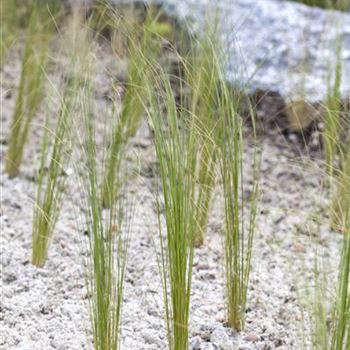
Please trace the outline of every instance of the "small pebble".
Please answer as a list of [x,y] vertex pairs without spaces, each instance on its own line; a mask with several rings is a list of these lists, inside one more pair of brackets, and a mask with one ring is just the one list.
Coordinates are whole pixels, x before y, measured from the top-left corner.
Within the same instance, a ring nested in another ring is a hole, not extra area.
[[250,333],[244,338],[246,341],[253,342],[257,342],[259,339],[258,335],[256,333],[252,332]]

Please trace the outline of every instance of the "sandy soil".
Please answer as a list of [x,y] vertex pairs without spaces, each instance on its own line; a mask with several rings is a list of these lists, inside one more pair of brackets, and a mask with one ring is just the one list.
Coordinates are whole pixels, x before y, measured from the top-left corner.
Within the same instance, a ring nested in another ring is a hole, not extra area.
[[[311,214],[326,220],[328,193],[322,189],[323,178],[318,159],[311,160],[293,136],[285,137],[277,133],[260,137],[262,152],[262,195],[252,265],[251,282],[249,288],[246,330],[239,334],[225,327],[224,281],[222,231],[222,199],[218,190],[213,202],[207,238],[204,245],[196,251],[194,267],[191,307],[191,349],[203,350],[216,349],[228,350],[232,349],[301,349],[306,335],[306,348],[310,348],[307,342],[308,318],[302,311],[301,300],[312,275],[313,258],[316,247],[313,237],[317,232],[311,220]],[[38,156],[41,128],[33,127],[20,175],[10,180],[4,172],[4,159],[11,115],[15,101],[20,65],[20,56],[15,49],[7,66],[1,68],[1,132],[0,137],[1,181],[1,284],[0,317],[1,333],[0,348],[10,350],[92,349],[92,340],[88,309],[87,293],[84,283],[83,249],[84,231],[79,220],[80,193],[73,175],[49,253],[49,258],[44,268],[38,269],[31,265],[31,231],[33,200],[35,191],[34,176],[38,169]],[[150,133],[145,124],[132,141],[129,149],[128,163],[131,167],[138,160],[141,166],[140,175],[129,180],[129,188],[137,203],[132,228],[132,237],[127,268],[122,327],[122,350],[166,349],[165,325],[163,315],[161,286],[156,258],[156,248],[153,242],[157,240],[158,231],[155,209],[155,197],[156,161]],[[113,66],[113,58],[107,55],[100,60],[96,82],[95,103],[100,106],[107,103],[103,96],[110,91],[109,67]],[[322,225],[320,245],[328,253],[330,272],[335,269],[339,252],[340,236]],[[253,150],[247,145],[247,166]],[[43,119],[42,110],[36,121],[40,123]]]

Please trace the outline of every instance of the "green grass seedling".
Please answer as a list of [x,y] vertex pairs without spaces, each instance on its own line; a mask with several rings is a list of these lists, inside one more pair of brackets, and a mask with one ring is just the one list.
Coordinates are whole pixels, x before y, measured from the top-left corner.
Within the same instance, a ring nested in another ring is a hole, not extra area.
[[[25,1],[19,0],[0,0],[0,35],[1,39],[0,44],[0,66],[6,63],[8,55],[7,55],[10,49],[21,36],[21,30],[26,29],[29,24],[32,12],[35,6],[39,5],[38,0],[29,0]],[[49,11],[54,16],[59,9],[59,2],[56,0],[46,0],[45,3],[41,2],[41,6]]]
[[144,86],[146,81],[149,77],[149,69],[143,57],[150,59],[157,57],[161,47],[159,41],[155,36],[157,36],[157,18],[153,18],[149,16],[143,26],[136,29],[131,29],[127,31],[128,43],[128,74],[125,94],[123,99],[121,112],[118,121],[113,132],[113,137],[108,151],[104,179],[101,187],[103,207],[109,208],[118,193],[119,184],[116,181],[115,175],[118,171],[125,147],[130,137],[134,136],[140,124],[144,111],[144,101],[146,97]]
[[[308,286],[309,293],[306,306],[310,316],[311,324],[311,329],[310,336],[312,349],[319,350],[342,350],[349,349],[350,345],[350,195],[350,178],[349,157],[340,171],[337,167],[335,172],[338,176],[334,177],[338,180],[338,190],[337,194],[339,198],[334,197],[333,207],[337,208],[338,212],[330,214],[336,215],[337,225],[335,228],[343,234],[342,241],[340,246],[338,255],[329,255],[328,248],[324,248],[321,242],[320,229],[324,223],[318,218],[319,231],[315,241],[315,255],[312,284]],[[328,269],[333,265],[329,264],[328,259],[336,260],[338,267],[334,272]]]
[[[121,195],[108,210],[103,210],[99,189],[100,177],[100,166],[98,154],[96,119],[100,117],[94,105],[92,74],[96,65],[96,55],[90,39],[91,32],[87,30],[78,11],[74,11],[67,32],[66,44],[68,53],[73,53],[77,67],[71,73],[71,78],[79,77],[80,92],[77,96],[77,111],[74,120],[81,127],[77,127],[75,137],[80,142],[77,151],[82,162],[77,163],[81,193],[81,200],[84,215],[87,249],[86,259],[84,263],[86,270],[86,284],[89,296],[89,308],[93,339],[93,349],[98,350],[118,350],[120,346],[120,324],[121,324],[125,271],[129,241],[130,224],[128,208]],[[119,171],[116,175],[120,184]]]
[[82,181],[87,198],[85,210],[88,236],[89,257],[87,263],[87,285],[90,296],[89,302],[95,350],[118,350],[120,346],[120,327],[124,285],[124,279],[129,239],[130,226],[125,224],[124,234],[122,230],[122,221],[127,213],[121,199],[117,205],[116,200],[108,210],[103,211],[98,184],[98,178],[95,135],[93,114],[88,106],[91,99],[87,97],[85,113],[86,137],[84,145],[84,151],[86,158],[86,169],[82,172],[88,175]]
[[342,79],[341,50],[341,42],[337,43],[337,61],[335,66],[334,79],[333,83],[329,84],[327,100],[325,109],[323,138],[324,144],[324,150],[326,169],[330,179],[337,183],[338,188],[335,192],[331,208],[331,226],[336,229],[342,231],[345,226],[344,220],[350,205],[350,183],[349,179],[350,175],[350,116],[349,108],[342,99],[340,88]]
[[[64,40],[63,44],[68,52],[66,54],[70,57],[69,66],[65,79],[63,96],[61,98],[56,127],[54,131],[49,131],[49,116],[46,117],[47,121],[41,151],[41,161],[39,173],[37,181],[37,191],[33,216],[32,249],[32,263],[38,267],[42,267],[47,259],[48,251],[54,230],[62,205],[64,192],[66,187],[67,176],[65,173],[69,164],[73,144],[72,135],[72,128],[74,121],[74,116],[81,112],[78,109],[78,101],[85,92],[89,76],[90,67],[91,63],[89,49],[89,38],[85,28],[81,26],[81,19],[76,11],[69,20],[69,29],[63,36]],[[50,143],[52,143],[52,149],[50,149]]]
[[[54,133],[51,135],[46,127],[41,152],[41,164],[38,177],[36,202],[34,208],[32,248],[32,263],[38,267],[42,267],[46,260],[49,246],[59,214],[62,202],[66,181],[65,171],[69,161],[71,150],[71,142],[70,137],[71,121],[77,90],[77,84],[71,81],[65,88],[59,112],[57,125]],[[51,155],[50,155],[48,168],[46,173],[46,156],[49,151],[49,136],[54,139]]]
[[[257,210],[259,190],[258,183],[258,154],[256,148],[252,162],[254,177],[249,199],[244,200],[244,192],[245,186],[243,180],[245,175],[243,169],[244,150],[243,146],[242,119],[237,108],[241,100],[239,94],[235,96],[229,93],[227,88],[223,87],[220,110],[220,167],[223,189],[225,212],[225,260],[228,324],[237,331],[244,329],[248,286],[251,267],[251,262],[254,236],[256,225]],[[246,220],[245,211],[250,210]]]
[[314,283],[312,287],[309,304],[312,323],[311,335],[312,348],[316,350],[347,350],[350,345],[350,224],[349,226],[350,211],[348,210],[345,216],[344,222],[343,233],[344,233],[339,263],[336,287],[330,286],[329,273],[326,269],[328,265],[319,257],[318,248],[316,252],[314,274]]
[[204,240],[208,219],[213,188],[215,184],[215,177],[217,161],[217,146],[215,142],[217,127],[217,115],[219,92],[218,88],[222,65],[220,65],[218,55],[218,42],[215,31],[208,29],[202,39],[196,41],[191,51],[190,56],[186,63],[186,78],[190,92],[189,102],[191,111],[196,117],[198,136],[201,142],[200,155],[198,169],[197,204],[198,202],[197,225],[195,240],[195,245],[200,246]]
[[332,333],[331,350],[345,350],[350,348],[350,208],[348,207],[347,211],[344,215],[344,233],[343,244],[339,269],[338,286],[335,310],[334,323],[331,331]]
[[335,160],[339,157],[342,150],[341,146],[342,140],[343,121],[342,114],[340,110],[341,104],[341,99],[340,90],[342,75],[342,70],[340,57],[341,49],[340,43],[338,43],[337,52],[338,52],[336,65],[334,71],[334,80],[332,83],[330,78],[328,90],[328,94],[325,107],[324,122],[325,127],[324,128],[323,138],[324,142],[324,151],[327,171],[331,178],[332,178],[335,165]]
[[44,72],[47,59],[47,53],[53,29],[52,26],[50,15],[46,8],[34,7],[32,11],[28,28],[25,47],[22,62],[22,67],[18,91],[8,142],[9,144],[6,156],[5,170],[10,177],[14,177],[18,174],[28,136],[31,123],[39,108],[43,95],[43,91],[45,76]]
[[[329,349],[329,334],[327,324],[330,292],[328,289],[328,282],[326,274],[324,273],[325,269],[325,264],[320,255],[318,246],[315,253],[315,258],[313,272],[314,276],[313,281],[312,292],[310,296],[310,302],[309,307],[311,305],[310,309],[311,317],[311,341],[314,349],[327,350]],[[319,242],[315,242],[316,246]]]
[[343,165],[342,170],[337,172],[339,174],[336,178],[338,187],[335,192],[331,207],[331,227],[338,231],[343,232],[345,227],[348,219],[348,213],[350,209],[350,150],[347,155],[347,159],[345,159]]
[[[167,324],[168,346],[170,350],[184,350],[188,349],[190,301],[191,291],[192,267],[194,250],[193,245],[196,209],[195,203],[196,165],[198,148],[194,120],[194,116],[185,109],[177,106],[170,84],[169,79],[164,73],[153,73],[154,80],[147,85],[147,90],[150,95],[150,106],[148,110],[149,120],[154,131],[154,141],[160,168],[160,175],[163,193],[166,228],[166,233],[162,232],[160,205],[160,197],[158,203],[158,214],[160,234],[161,256],[160,263],[164,294],[165,311]],[[163,118],[165,109],[165,119]]]
[[20,28],[20,19],[18,15],[20,10],[19,6],[18,1],[14,0],[13,1],[1,0],[0,3],[0,36],[1,40],[0,45],[0,67],[4,64],[9,50],[15,41],[18,32]]

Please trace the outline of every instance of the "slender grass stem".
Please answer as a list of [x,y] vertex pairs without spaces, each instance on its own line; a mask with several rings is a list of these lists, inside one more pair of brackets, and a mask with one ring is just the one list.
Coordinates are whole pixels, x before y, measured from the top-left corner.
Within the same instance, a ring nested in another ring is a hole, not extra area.
[[[156,18],[152,18],[149,14],[142,28],[137,26],[132,29],[127,31],[126,36],[128,37],[129,47],[128,75],[125,94],[123,99],[122,110],[114,130],[111,145],[108,150],[107,159],[104,177],[101,189],[102,204],[106,208],[110,207],[119,190],[119,184],[115,180],[115,174],[117,173],[121,163],[121,156],[129,139],[135,135],[144,114],[144,101],[147,97],[145,93],[144,85],[150,74],[146,61],[143,57],[147,57],[149,59],[157,57],[160,50],[159,40],[155,40],[154,35],[156,32]],[[121,23],[125,23],[122,19]]]
[[216,130],[217,128],[217,115],[219,92],[219,80],[221,77],[221,70],[223,65],[220,62],[217,36],[215,30],[208,26],[202,38],[195,41],[189,56],[185,63],[186,78],[190,92],[189,103],[191,112],[196,116],[196,126],[201,146],[198,167],[197,205],[198,211],[197,216],[197,227],[195,237],[195,246],[203,245],[207,225],[213,188],[215,184],[215,180],[217,160]]
[[[65,176],[62,176],[69,159],[69,150],[65,150],[66,146],[70,142],[67,133],[69,129],[68,121],[70,110],[67,104],[67,98],[64,98],[61,105],[58,122],[54,136],[54,143],[48,168],[47,173],[45,173],[46,164],[45,157],[48,151],[48,133],[46,129],[41,152],[42,152],[41,163],[38,180],[36,202],[34,208],[33,228],[32,239],[32,263],[37,266],[42,267],[46,261],[48,249],[55,225],[57,221],[62,201],[62,197],[66,180]],[[71,94],[71,91],[65,94],[66,96]]]
[[[314,285],[312,288],[311,300],[307,302],[311,305],[312,330],[311,330],[312,348],[316,350],[344,350],[350,348],[350,217],[349,190],[350,168],[346,168],[350,163],[344,165],[343,170],[337,170],[337,178],[339,182],[337,205],[338,209],[337,230],[343,233],[342,243],[340,257],[338,264],[336,283],[332,281],[333,275],[329,279],[328,262],[320,261],[318,250],[319,250],[319,236],[316,244],[317,249],[316,254],[314,272]],[[346,197],[345,204],[342,202]]]
[[9,138],[9,145],[6,157],[5,170],[10,177],[14,177],[18,174],[28,136],[31,123],[37,112],[42,100],[43,94],[45,71],[45,67],[47,59],[47,53],[52,33],[53,33],[52,22],[48,12],[38,6],[33,6],[28,27],[25,47],[23,56],[20,80],[16,102],[14,110]]
[[336,316],[335,314],[336,321],[333,327],[333,331],[330,350],[342,350],[349,349],[350,345],[350,210],[349,208],[346,217],[346,223],[343,241],[343,245],[339,271],[339,276],[336,309]]
[[[150,94],[150,107],[148,113],[149,119],[154,131],[154,142],[159,163],[165,214],[166,232],[163,236],[161,222],[161,214],[158,210],[158,217],[160,229],[161,260],[161,270],[168,336],[168,345],[170,350],[186,350],[188,347],[190,302],[193,254],[193,243],[195,227],[195,216],[196,212],[195,201],[196,165],[197,145],[194,129],[193,116],[178,108],[170,85],[169,78],[163,73],[153,73],[156,78],[146,87]],[[165,115],[165,128],[163,117],[163,106],[166,110]]]
[[[244,328],[245,320],[245,313],[250,272],[254,236],[256,224],[258,197],[259,190],[258,185],[258,161],[257,150],[255,150],[253,162],[254,177],[249,200],[245,201],[243,196],[245,187],[244,182],[243,162],[244,150],[243,144],[242,121],[237,110],[239,99],[234,102],[226,89],[223,89],[220,124],[221,122],[220,147],[220,166],[224,197],[225,217],[225,255],[227,304],[227,312],[228,322],[230,326],[239,331]],[[250,206],[248,220],[245,219],[245,207]]]
[[342,350],[349,349],[350,345],[350,210],[349,208],[345,222],[346,223],[343,241],[343,246],[339,272],[338,293],[336,310],[336,323],[333,328],[334,330],[331,349],[334,350]]
[[343,232],[345,231],[348,213],[350,209],[350,152],[348,152],[347,159],[344,160],[343,166],[341,171],[337,171],[337,184],[338,188],[336,189],[334,197],[332,201],[331,210],[331,226],[338,231]]
[[[37,185],[37,191],[33,216],[32,247],[32,263],[37,266],[42,267],[46,261],[49,247],[59,215],[62,206],[63,198],[67,183],[67,178],[66,171],[69,164],[73,146],[72,133],[72,129],[74,116],[79,112],[78,107],[79,98],[85,93],[89,76],[90,64],[89,55],[85,55],[87,43],[87,34],[82,27],[78,26],[69,33],[69,38],[73,37],[73,43],[71,52],[69,52],[70,59],[69,70],[65,76],[63,97],[60,96],[60,104],[55,131],[49,131],[49,123],[50,115],[46,116],[46,123],[41,152],[41,161]],[[49,138],[53,139],[51,151],[49,148]],[[79,42],[77,35],[78,31],[79,33]],[[80,51],[76,48],[78,44]],[[82,49],[85,44],[85,50]]]
[[324,149],[326,165],[328,174],[332,177],[335,166],[335,161],[342,151],[341,144],[343,140],[341,131],[343,126],[342,114],[340,110],[341,104],[341,98],[340,89],[342,77],[342,68],[340,56],[341,56],[341,45],[340,41],[337,45],[337,61],[334,72],[334,82],[329,83],[327,100],[326,103],[326,108],[324,120],[325,128],[323,135],[324,143]]
[[123,225],[123,221],[127,215],[126,208],[121,200],[106,211],[103,210],[99,193],[94,122],[92,112],[87,108],[84,113],[86,136],[84,151],[86,158],[86,168],[84,172],[87,176],[82,181],[84,187],[87,192],[86,215],[87,230],[89,234],[88,242],[89,256],[87,263],[87,286],[91,296],[89,303],[95,350],[118,350],[120,346],[120,328],[124,286],[124,280],[129,242],[130,225]]

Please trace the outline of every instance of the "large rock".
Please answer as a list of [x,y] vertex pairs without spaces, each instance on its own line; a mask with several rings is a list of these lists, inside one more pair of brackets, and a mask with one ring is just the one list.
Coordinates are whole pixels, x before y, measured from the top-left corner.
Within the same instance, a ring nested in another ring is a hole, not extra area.
[[348,99],[350,95],[350,13],[325,10],[314,7],[310,7],[294,2],[279,0],[158,0],[169,15],[175,16],[189,25],[196,32],[200,33],[203,29],[208,13],[217,13],[222,45],[229,56],[229,63],[227,69],[227,80],[235,84],[240,84],[250,93],[256,93],[262,97],[267,96],[272,103],[282,107],[289,120],[289,128],[296,129],[307,127],[313,119],[322,113],[320,106],[326,99],[330,81],[334,81],[334,74],[337,62],[341,63],[342,71],[341,94],[344,99]]
[[[341,63],[342,71],[341,94],[344,99],[349,99],[350,93],[350,13],[331,11],[283,0],[180,0],[144,0],[148,3],[155,2],[162,6],[167,14],[178,19],[196,33],[202,33],[208,14],[217,14],[222,49],[228,54],[227,78],[230,83],[241,85],[248,93],[256,95],[258,104],[270,112],[283,113],[288,119],[290,129],[301,129],[306,127],[324,110],[320,107],[326,99],[329,88],[329,82],[333,82],[337,59]],[[115,5],[133,2],[133,0],[111,0]],[[79,0],[83,2],[93,2],[93,0]],[[341,45],[341,50],[336,49]]]

